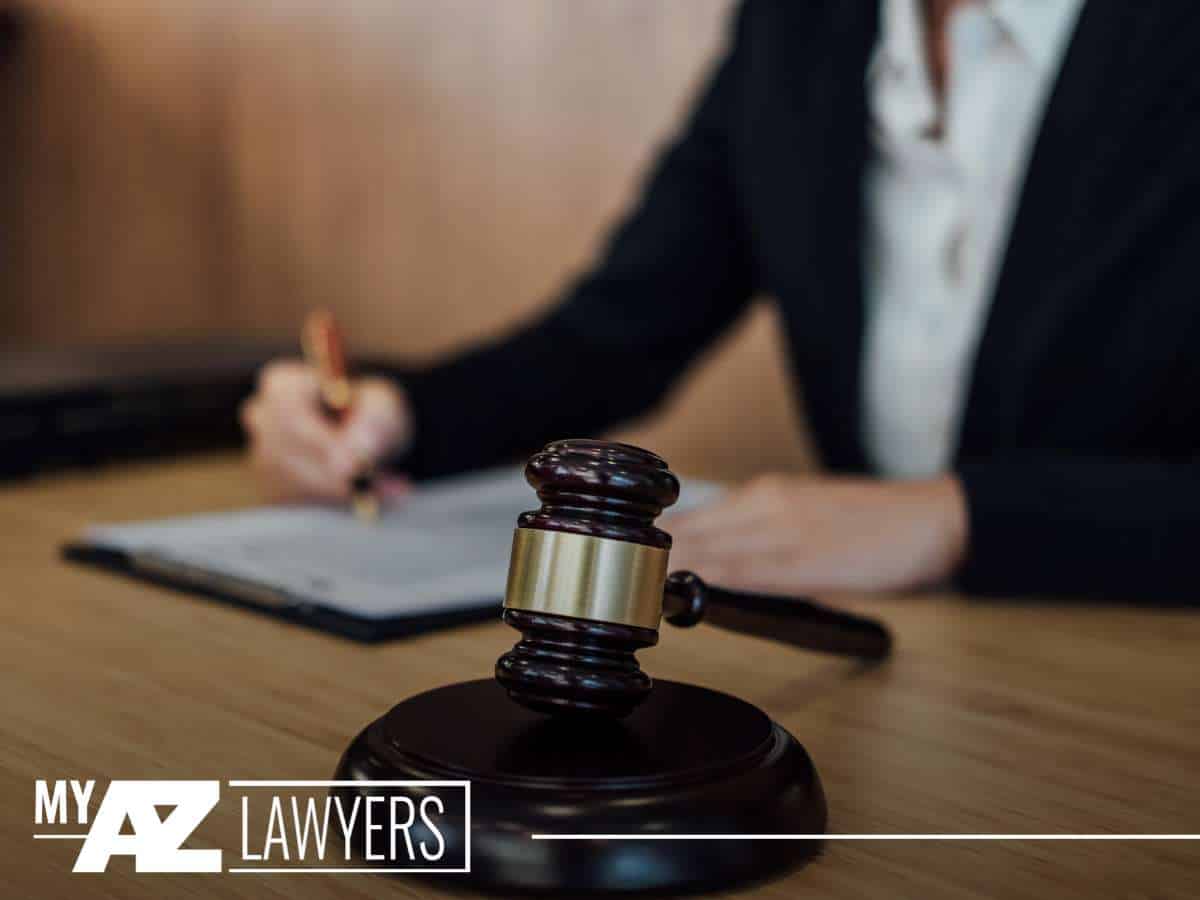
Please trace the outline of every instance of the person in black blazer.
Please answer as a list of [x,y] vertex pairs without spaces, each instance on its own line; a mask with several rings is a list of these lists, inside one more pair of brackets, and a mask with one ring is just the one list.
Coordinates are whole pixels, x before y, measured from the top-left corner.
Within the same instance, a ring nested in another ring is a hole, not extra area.
[[[767,475],[669,526],[678,539],[672,561],[734,586],[785,592],[831,589],[904,589],[953,580],[967,592],[1191,600],[1196,582],[1191,555],[1200,544],[1200,316],[1195,275],[1200,246],[1200,5],[1189,0],[1089,0],[1080,10],[1040,117],[969,373],[956,442],[944,470],[919,478],[880,478],[863,443],[862,359],[865,331],[863,189],[871,154],[867,72],[881,29],[879,0],[747,0],[738,10],[728,49],[682,131],[653,168],[638,205],[618,227],[598,264],[535,322],[426,370],[364,383],[356,426],[341,434],[317,423],[312,375],[294,362],[270,366],[244,414],[263,476],[279,496],[339,498],[357,453],[396,457],[404,470],[422,478],[512,460],[554,438],[592,434],[647,411],[759,293],[773,296],[780,310],[792,364],[828,477]],[[934,2],[927,21],[932,79],[944,75]]]

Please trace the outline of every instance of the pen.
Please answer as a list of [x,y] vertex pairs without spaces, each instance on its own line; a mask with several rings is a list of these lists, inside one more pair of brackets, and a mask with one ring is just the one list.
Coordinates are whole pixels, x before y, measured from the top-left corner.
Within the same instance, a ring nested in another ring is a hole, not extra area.
[[[302,345],[306,359],[317,372],[321,407],[330,418],[339,423],[344,421],[352,407],[354,399],[341,332],[333,315],[327,310],[315,310],[307,316],[302,333]],[[379,514],[379,501],[374,489],[372,468],[364,465],[356,471],[351,481],[352,509],[356,518],[368,522],[375,521]]]

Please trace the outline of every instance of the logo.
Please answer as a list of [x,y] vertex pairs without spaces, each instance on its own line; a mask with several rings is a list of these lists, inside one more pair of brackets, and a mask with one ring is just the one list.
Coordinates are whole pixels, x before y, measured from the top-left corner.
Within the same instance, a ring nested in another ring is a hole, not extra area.
[[[34,810],[35,840],[81,840],[72,872],[103,873],[115,857],[130,857],[135,873],[233,873],[470,872],[470,783],[463,781],[230,781],[225,784],[238,806],[241,822],[239,847],[192,846],[199,841],[197,831],[222,800],[222,783],[214,780],[115,780],[110,782],[93,816],[91,808],[97,795],[95,780],[36,780]],[[226,858],[238,859],[226,866]]]

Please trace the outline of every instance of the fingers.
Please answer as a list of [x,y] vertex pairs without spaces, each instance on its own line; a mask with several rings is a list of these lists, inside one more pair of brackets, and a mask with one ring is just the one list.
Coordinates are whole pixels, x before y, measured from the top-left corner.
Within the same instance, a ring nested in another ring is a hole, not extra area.
[[786,595],[800,595],[827,589],[834,583],[826,572],[828,560],[823,560],[799,547],[780,542],[767,546],[729,547],[716,542],[704,545],[694,545],[684,542],[671,550],[671,570],[685,569],[694,572],[710,584],[734,589]]
[[345,503],[349,498],[349,481],[336,475],[329,466],[322,465],[318,460],[292,455],[275,455],[255,454],[253,459],[266,495],[271,501],[284,503],[308,502]]
[[354,473],[355,458],[345,445],[335,426],[316,405],[298,408],[266,407],[265,415],[271,418],[269,437],[280,442],[280,449],[325,462],[337,476],[348,478]]
[[393,503],[407,496],[412,490],[412,483],[410,479],[404,476],[380,475],[375,478],[373,487],[379,498],[385,502]]
[[764,475],[732,491],[716,502],[691,512],[670,517],[662,526],[673,536],[672,567],[690,569],[713,583],[746,590],[771,591],[794,588],[798,573],[805,571],[803,541],[797,533],[809,530],[812,516],[808,506],[806,481],[795,477]]
[[[411,421],[405,396],[394,384],[381,379],[362,379],[355,384],[354,405],[344,422],[332,422],[321,408],[318,379],[310,367],[297,360],[280,360],[263,368],[255,393],[242,408],[241,419],[249,439],[251,459],[267,497],[279,502],[342,502],[348,499],[349,483],[356,473],[398,452],[411,438]],[[376,484],[382,498],[395,500],[409,491],[406,478],[379,478]]]
[[282,502],[314,501],[341,502],[348,497],[348,483],[356,464],[354,455],[343,445],[336,427],[324,415],[320,407],[317,379],[309,367],[297,361],[285,360],[271,363],[262,370],[256,391],[243,407],[241,418],[249,439],[251,460],[264,491],[271,500]]
[[264,400],[272,406],[305,407],[315,406],[318,399],[319,387],[316,375],[309,366],[298,360],[285,359],[269,362],[260,372],[254,398]]
[[923,482],[885,483],[851,479],[774,476],[756,480],[723,500],[664,525],[675,539],[670,562],[720,584],[765,592],[800,593],[830,590],[909,589],[942,579],[958,564],[962,538],[955,522],[963,517],[955,483],[946,479]]
[[265,494],[271,500],[277,502],[321,501],[340,502],[347,498],[349,469],[344,463],[337,463],[331,439],[322,440],[323,433],[318,427],[308,431],[302,426],[297,427],[269,405],[261,400],[251,400],[243,410],[243,422],[250,437],[250,458]]
[[770,530],[758,527],[763,520],[784,511],[786,507],[799,505],[800,499],[794,484],[788,491],[782,481],[773,476],[763,476],[733,490],[717,501],[690,512],[667,517],[662,525],[678,542],[699,545],[715,542],[728,545],[729,541],[758,545],[771,542],[774,536]]
[[363,379],[356,384],[354,404],[338,436],[339,443],[358,465],[373,465],[402,451],[411,439],[411,427],[407,401],[403,394],[393,383],[380,379]]

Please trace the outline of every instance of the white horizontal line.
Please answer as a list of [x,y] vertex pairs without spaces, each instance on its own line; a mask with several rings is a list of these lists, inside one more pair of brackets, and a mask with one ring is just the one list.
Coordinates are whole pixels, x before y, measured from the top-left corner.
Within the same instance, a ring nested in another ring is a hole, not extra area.
[[228,787],[401,787],[412,786],[435,787],[466,787],[470,782],[463,780],[232,780],[227,782]]
[[1077,840],[1100,841],[1199,841],[1200,834],[1049,834],[1025,833],[995,834],[991,833],[965,834],[681,834],[535,834],[530,835],[533,840],[563,841],[588,840],[693,840],[703,841],[724,840],[838,840],[861,841],[1056,841]]
[[395,874],[409,874],[413,873],[432,874],[442,873],[451,874],[461,874],[468,873],[470,869],[460,868],[453,869],[395,868],[314,867],[286,867],[270,868],[248,867],[231,867],[224,871],[234,874],[364,874],[374,873]]
[[82,840],[87,838],[88,834],[72,834],[50,833],[35,833],[32,838],[37,839],[62,840]]

